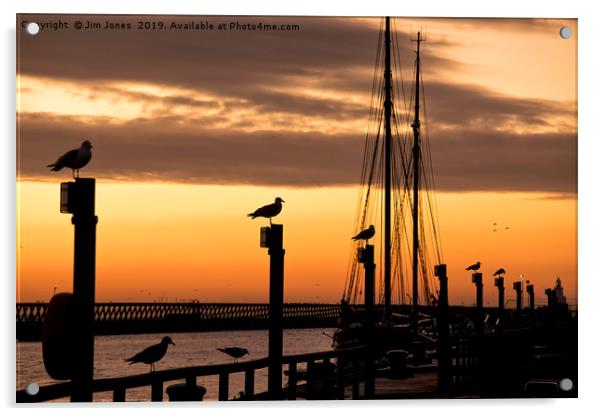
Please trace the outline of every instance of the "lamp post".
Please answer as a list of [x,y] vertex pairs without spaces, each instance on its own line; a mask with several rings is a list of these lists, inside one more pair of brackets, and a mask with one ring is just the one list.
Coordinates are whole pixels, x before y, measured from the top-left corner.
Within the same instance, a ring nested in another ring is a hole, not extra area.
[[77,354],[73,356],[74,364],[72,378],[72,391],[71,400],[77,402],[92,402],[92,390],[94,358],[94,332],[95,274],[96,234],[97,217],[94,210],[95,200],[95,178],[76,178],[74,182],[61,183],[60,213],[72,213],[72,223],[74,227],[74,258],[73,281],[74,318],[76,332],[73,336]]
[[283,299],[284,277],[284,257],[285,251],[283,248],[283,225],[279,224],[273,224],[269,227],[262,227],[260,237],[260,246],[268,249],[268,253],[270,257],[269,322],[269,349],[268,354],[269,358],[268,375],[268,392],[271,400],[281,400],[282,389],[283,333]]

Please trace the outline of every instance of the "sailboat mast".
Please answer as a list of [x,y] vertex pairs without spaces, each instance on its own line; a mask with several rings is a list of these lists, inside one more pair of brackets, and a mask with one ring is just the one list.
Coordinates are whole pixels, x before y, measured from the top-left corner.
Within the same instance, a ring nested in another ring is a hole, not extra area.
[[385,60],[384,83],[385,93],[384,106],[385,128],[385,170],[384,233],[384,316],[385,321],[390,320],[391,314],[391,111],[392,107],[391,94],[391,45],[390,22],[390,17],[385,17]]
[[414,118],[412,125],[414,138],[413,149],[413,231],[413,251],[412,274],[412,302],[411,325],[413,330],[417,332],[418,312],[418,263],[419,241],[418,227],[419,221],[419,200],[420,156],[420,120],[419,116],[420,94],[420,53],[421,33],[418,31],[416,40],[417,44],[416,56],[416,66]]

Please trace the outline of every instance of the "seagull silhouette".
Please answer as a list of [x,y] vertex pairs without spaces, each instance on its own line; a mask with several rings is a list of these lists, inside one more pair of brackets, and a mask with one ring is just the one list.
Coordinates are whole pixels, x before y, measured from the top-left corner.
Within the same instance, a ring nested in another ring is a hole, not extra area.
[[372,238],[375,234],[375,229],[374,225],[370,225],[369,229],[365,229],[358,233],[356,236],[352,237],[352,240],[368,240]]
[[224,348],[217,348],[217,350],[226,354],[232,357],[234,361],[234,363],[236,363],[238,359],[244,356],[249,354],[249,352],[246,348],[236,347],[228,347]]
[[56,162],[47,166],[53,171],[59,171],[65,167],[72,169],[74,178],[79,178],[79,169],[87,165],[91,159],[92,155],[91,150],[93,146],[89,140],[85,140],[81,145],[80,148],[71,150],[58,158]]
[[466,270],[469,271],[476,271],[480,269],[481,263],[479,261],[474,264],[467,267]]
[[271,219],[272,217],[276,216],[281,212],[282,208],[282,202],[286,202],[279,197],[276,197],[274,203],[266,205],[258,209],[252,213],[250,213],[246,216],[253,218],[260,217],[269,218],[270,224],[272,224]]
[[150,371],[153,372],[155,368],[153,365],[164,357],[167,351],[169,344],[175,345],[172,340],[169,336],[165,336],[158,345],[156,344],[149,347],[131,357],[126,359],[125,361],[129,361],[130,365],[136,363],[141,362],[146,364],[150,364]]
[[501,268],[497,270],[493,275],[494,276],[499,276],[506,273],[505,269],[503,268]]

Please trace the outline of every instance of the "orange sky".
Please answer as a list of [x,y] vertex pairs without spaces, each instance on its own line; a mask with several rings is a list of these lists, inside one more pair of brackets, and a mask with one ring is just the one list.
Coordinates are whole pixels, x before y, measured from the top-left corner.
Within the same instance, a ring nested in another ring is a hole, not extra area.
[[[337,302],[343,292],[358,189],[335,174],[332,182],[310,186],[298,183],[265,183],[226,178],[187,180],[178,172],[158,183],[161,174],[142,167],[136,172],[110,165],[103,174],[101,167],[114,159],[100,137],[92,137],[95,147],[90,168],[97,178],[97,301],[134,301],[196,299],[203,301],[266,302],[268,294],[268,258],[266,250],[259,248],[259,228],[268,221],[247,219],[244,215],[280,195],[286,202],[277,222],[285,223],[285,301]],[[55,285],[58,291],[71,291],[73,229],[68,215],[58,213],[59,182],[70,180],[69,172],[50,175],[30,167],[51,163],[56,156],[33,153],[27,129],[48,120],[43,129],[51,135],[64,120],[72,120],[71,126],[103,126],[135,131],[151,120],[169,116],[165,129],[210,128],[212,132],[231,132],[238,134],[310,135],[364,137],[368,116],[339,119],[336,114],[316,113],[300,105],[295,111],[254,104],[258,91],[237,97],[233,91],[221,94],[207,87],[118,77],[93,82],[74,75],[57,76],[53,68],[24,64],[18,78],[18,107],[21,136],[19,160],[17,254],[17,301],[49,300]],[[430,80],[454,87],[470,85],[497,103],[491,113],[505,112],[499,123],[466,113],[466,130],[506,135],[518,143],[532,133],[540,134],[545,147],[546,134],[562,143],[563,136],[576,134],[576,39],[564,41],[556,33],[561,24],[577,29],[575,21],[549,21],[515,24],[511,21],[439,20],[397,20],[397,28],[406,32],[419,27],[429,34],[424,64],[433,63],[424,74],[428,102]],[[455,176],[447,169],[444,189],[437,196],[444,258],[450,279],[450,303],[473,303],[473,288],[465,267],[479,259],[483,264],[486,305],[495,303],[492,273],[500,267],[507,269],[507,294],[521,274],[536,285],[536,298],[543,302],[543,288],[552,286],[556,276],[561,276],[569,301],[576,301],[577,277],[577,194],[541,173],[541,186],[537,186],[537,170],[527,181],[528,185],[508,185],[505,171],[494,176],[457,174],[463,184],[481,178],[477,188],[448,186]],[[353,113],[369,99],[370,66],[345,68],[347,75],[364,81],[360,89],[345,88],[292,72],[287,83],[265,86],[273,98],[286,93],[309,102],[345,102]],[[443,104],[434,111],[431,130],[433,158],[438,154],[437,139],[451,134],[466,135],[460,118],[448,117]],[[88,132],[84,129],[67,140],[74,148]],[[525,110],[515,114],[504,105],[519,101]],[[46,139],[43,145],[55,152],[68,150]],[[527,117],[527,110],[541,105],[550,110]],[[360,165],[343,167],[352,177],[359,177]],[[408,76],[412,56],[405,56],[404,76]],[[532,164],[551,165],[534,154]],[[303,174],[303,149],[299,150],[299,167]],[[438,60],[453,59],[457,63],[437,65]],[[521,175],[510,164],[507,175]],[[505,227],[492,233],[494,221]],[[505,160],[490,160],[487,164],[506,164]],[[463,106],[463,96],[456,96],[458,108]],[[22,55],[30,50],[24,39]],[[366,26],[378,26],[378,22],[367,20]]]

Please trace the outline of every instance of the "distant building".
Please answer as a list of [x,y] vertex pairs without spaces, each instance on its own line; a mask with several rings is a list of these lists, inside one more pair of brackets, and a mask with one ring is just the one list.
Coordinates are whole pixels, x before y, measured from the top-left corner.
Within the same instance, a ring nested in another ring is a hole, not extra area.
[[558,276],[556,280],[555,289],[554,287],[556,298],[557,304],[561,305],[565,305],[567,302],[566,303],[566,298],[564,294],[564,290],[561,284],[561,280]]

